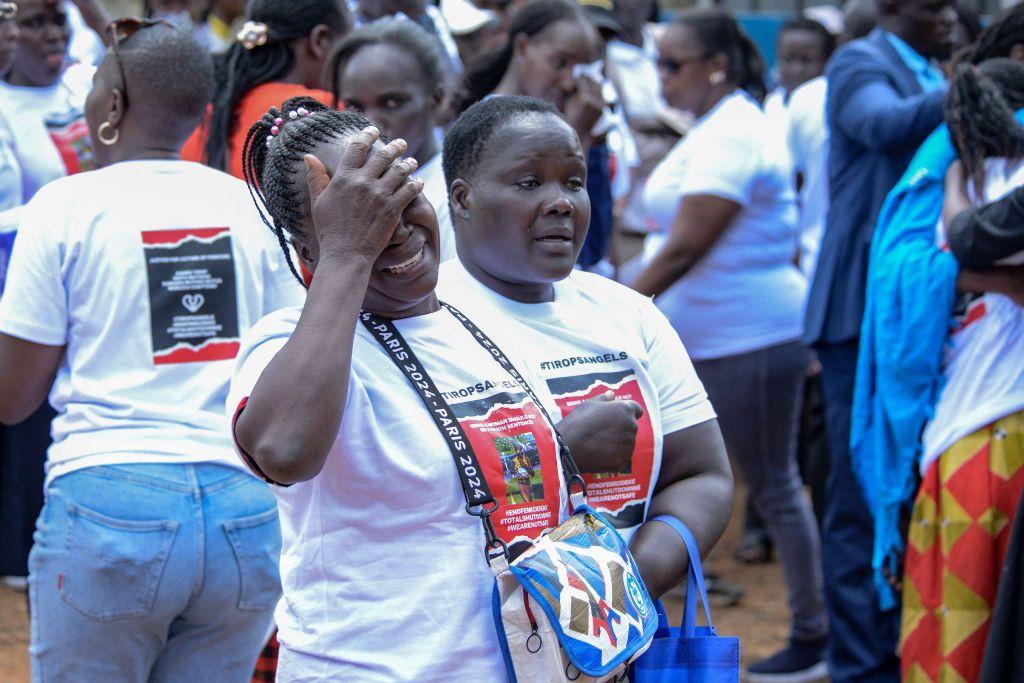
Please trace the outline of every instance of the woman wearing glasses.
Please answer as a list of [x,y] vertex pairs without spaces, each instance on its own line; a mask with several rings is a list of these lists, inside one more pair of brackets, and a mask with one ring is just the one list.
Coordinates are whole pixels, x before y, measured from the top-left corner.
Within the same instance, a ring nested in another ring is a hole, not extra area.
[[213,61],[196,38],[168,26],[123,19],[110,26],[111,48],[98,70],[84,110],[101,169],[53,181],[25,207],[4,296],[0,301],[0,420],[9,424],[32,412],[47,396],[57,411],[47,461],[46,498],[29,561],[34,681],[247,681],[268,631],[279,592],[277,560],[281,545],[276,506],[268,487],[242,470],[223,427],[223,404],[241,334],[266,313],[301,301],[301,291],[280,261],[276,243],[260,223],[244,184],[224,173],[179,159],[178,150],[201,118],[214,86]]
[[806,281],[794,263],[798,248],[797,204],[789,155],[758,104],[764,93],[763,62],[756,48],[730,15],[720,11],[701,9],[682,13],[659,40],[659,65],[666,102],[697,117],[694,128],[653,171],[644,193],[650,216],[662,230],[645,245],[645,267],[632,284],[641,293],[653,295],[683,341],[717,411],[726,444],[779,551],[789,586],[793,624],[792,643],[772,658],[750,667],[751,681],[792,674],[794,681],[823,674],[827,622],[823,603],[818,532],[810,506],[803,496],[794,451],[800,392],[809,358],[800,341]]

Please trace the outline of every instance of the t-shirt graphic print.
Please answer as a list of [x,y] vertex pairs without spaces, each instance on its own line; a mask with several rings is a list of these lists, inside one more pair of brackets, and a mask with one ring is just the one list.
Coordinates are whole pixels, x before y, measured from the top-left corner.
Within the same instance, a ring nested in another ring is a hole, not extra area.
[[[617,472],[583,474],[588,493],[588,503],[603,514],[612,525],[621,530],[635,527],[643,522],[654,462],[654,435],[650,413],[634,369],[618,370],[557,377],[547,379],[547,386],[563,416],[567,417],[571,412],[584,403],[610,391],[614,393],[617,400],[633,400],[641,406],[644,414],[637,420],[638,428],[632,459],[626,468]],[[624,360],[629,354],[621,352],[614,357]],[[542,362],[541,369],[545,369],[552,362]]]
[[[491,492],[500,506],[491,518],[498,536],[508,544],[537,538],[544,530],[558,526],[560,498],[557,449],[545,419],[529,396],[512,380],[489,380],[470,387],[443,393],[479,461]],[[483,397],[476,397],[480,391],[486,392]]]
[[229,227],[161,230],[143,230],[142,237],[148,280],[153,359],[155,365],[216,361],[233,359],[237,355],[240,343],[234,261]]
[[67,175],[93,170],[97,167],[86,121],[83,114],[79,111],[71,111],[66,113],[52,115],[44,119],[44,124],[66,170]]

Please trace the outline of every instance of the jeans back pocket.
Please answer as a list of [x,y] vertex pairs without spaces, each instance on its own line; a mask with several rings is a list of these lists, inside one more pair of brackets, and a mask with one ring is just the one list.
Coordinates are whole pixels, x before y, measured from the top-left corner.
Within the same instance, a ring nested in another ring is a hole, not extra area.
[[154,520],[148,521],[114,519],[70,502],[67,508],[69,519],[66,544],[69,551],[71,564],[62,577],[61,594],[63,600],[88,617],[103,622],[147,615],[152,609],[160,582],[178,527],[178,522],[171,520]]
[[233,551],[239,569],[240,585],[238,608],[243,610],[264,611],[271,609],[276,604],[281,592],[279,569],[281,546],[281,535],[277,507],[265,512],[224,522],[223,527]]

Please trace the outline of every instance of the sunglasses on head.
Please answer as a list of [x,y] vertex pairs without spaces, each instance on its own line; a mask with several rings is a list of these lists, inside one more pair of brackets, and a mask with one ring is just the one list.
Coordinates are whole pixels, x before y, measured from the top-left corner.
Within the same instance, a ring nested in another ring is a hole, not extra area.
[[0,2],[0,20],[4,21],[16,18],[18,9],[17,5],[12,2]]
[[119,71],[121,80],[121,92],[125,105],[127,105],[127,83],[123,64],[119,50],[121,44],[139,31],[143,29],[158,25],[163,25],[177,30],[174,25],[164,19],[151,19],[136,17],[123,17],[110,22],[105,29],[110,41],[111,50]]
[[657,67],[667,73],[674,75],[678,73],[684,66],[708,60],[712,55],[706,53],[701,55],[680,60],[675,60],[663,57],[659,57],[656,61]]

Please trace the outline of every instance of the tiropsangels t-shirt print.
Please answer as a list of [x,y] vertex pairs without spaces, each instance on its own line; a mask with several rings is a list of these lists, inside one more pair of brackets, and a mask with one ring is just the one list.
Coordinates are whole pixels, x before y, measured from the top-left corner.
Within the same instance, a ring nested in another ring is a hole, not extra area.
[[521,350],[534,372],[541,377],[552,398],[554,420],[566,417],[583,403],[609,391],[619,400],[635,400],[642,408],[634,450],[628,465],[619,472],[585,473],[589,504],[599,511],[627,538],[646,518],[647,508],[660,471],[664,436],[715,417],[714,412],[679,337],[650,300],[607,278],[579,271],[554,286],[556,298],[552,302],[529,304],[512,301],[490,290],[474,278],[456,259],[442,265],[437,294],[472,317],[482,314],[494,327],[486,330],[502,348],[510,345]]

